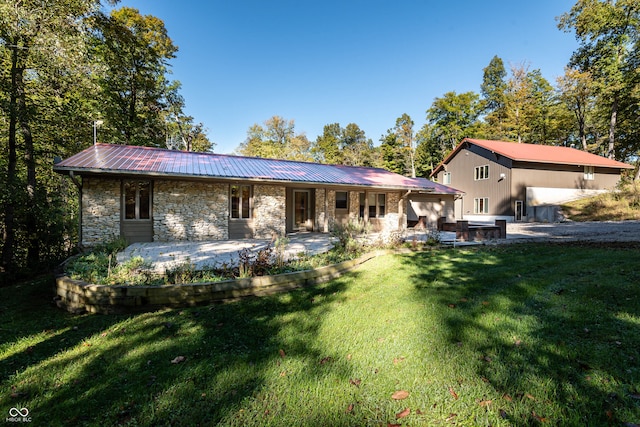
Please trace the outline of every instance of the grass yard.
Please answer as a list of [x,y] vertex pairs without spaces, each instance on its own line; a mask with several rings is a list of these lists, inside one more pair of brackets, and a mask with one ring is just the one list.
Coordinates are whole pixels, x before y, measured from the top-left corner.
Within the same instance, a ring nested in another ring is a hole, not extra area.
[[444,249],[380,257],[368,262],[352,273],[322,286],[228,304],[126,316],[70,315],[52,307],[50,279],[0,289],[0,409],[6,418],[11,408],[27,408],[33,425],[97,425],[354,426],[425,425],[497,426],[560,425],[567,426],[640,425],[640,246],[519,244],[465,249]]

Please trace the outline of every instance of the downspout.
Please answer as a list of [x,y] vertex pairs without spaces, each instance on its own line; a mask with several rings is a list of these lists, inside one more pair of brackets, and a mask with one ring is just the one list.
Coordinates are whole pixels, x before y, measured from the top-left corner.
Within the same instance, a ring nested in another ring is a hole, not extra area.
[[69,171],[69,175],[72,181],[78,189],[78,199],[79,197],[78,204],[78,248],[81,249],[82,247],[83,236],[82,235],[82,221],[83,218],[82,213],[82,183],[78,181],[78,180],[73,171]]

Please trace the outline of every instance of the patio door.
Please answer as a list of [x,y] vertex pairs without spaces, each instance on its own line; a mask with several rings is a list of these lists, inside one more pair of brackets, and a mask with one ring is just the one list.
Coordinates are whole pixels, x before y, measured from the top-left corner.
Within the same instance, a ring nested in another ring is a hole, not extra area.
[[519,200],[518,199],[515,203],[515,221],[519,222],[523,220],[523,209],[524,211],[523,201]]
[[129,244],[139,242],[153,242],[152,194],[152,185],[151,181],[139,180],[127,180],[122,183],[121,217],[120,228],[122,237],[124,237]]
[[294,212],[293,216],[294,220],[294,230],[299,231],[305,231],[309,229],[310,223],[310,192],[307,190],[293,190],[294,202],[293,204]]

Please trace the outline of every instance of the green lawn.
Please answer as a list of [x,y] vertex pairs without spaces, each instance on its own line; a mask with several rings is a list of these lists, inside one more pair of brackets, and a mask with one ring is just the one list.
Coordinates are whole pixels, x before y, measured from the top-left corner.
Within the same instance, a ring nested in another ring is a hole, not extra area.
[[51,306],[51,280],[46,280],[0,289],[0,409],[6,418],[11,408],[27,408],[33,425],[192,425],[273,426],[505,425],[636,425],[640,421],[640,246],[546,245],[519,244],[465,249],[444,249],[375,258],[348,275],[324,285],[280,295],[213,306],[126,316],[72,316]]

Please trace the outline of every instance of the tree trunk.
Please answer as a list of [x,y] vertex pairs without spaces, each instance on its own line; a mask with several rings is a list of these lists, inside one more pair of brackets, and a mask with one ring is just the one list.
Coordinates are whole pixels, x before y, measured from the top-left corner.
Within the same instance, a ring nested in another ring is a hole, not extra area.
[[611,114],[609,132],[608,147],[607,152],[607,156],[610,160],[615,158],[615,130],[617,118],[617,114],[618,104],[617,96],[614,96],[611,108]]
[[2,266],[4,271],[10,271],[13,266],[13,258],[15,247],[15,202],[16,204],[15,192],[17,188],[17,177],[16,173],[17,163],[17,156],[16,152],[17,142],[16,138],[17,124],[17,101],[19,94],[23,92],[23,67],[20,66],[19,49],[17,40],[13,40],[10,46],[11,52],[11,67],[10,74],[11,78],[9,112],[8,158],[7,169],[7,178],[6,199],[4,209],[4,221],[2,259]]
[[27,265],[31,267],[37,266],[40,258],[40,246],[37,232],[38,216],[37,211],[36,188],[37,184],[36,173],[36,165],[33,140],[24,93],[23,91],[21,96],[18,99],[18,118],[24,142],[25,152],[24,157],[27,168],[27,181],[26,186],[27,206],[25,224],[28,235],[27,244]]

